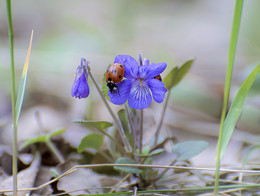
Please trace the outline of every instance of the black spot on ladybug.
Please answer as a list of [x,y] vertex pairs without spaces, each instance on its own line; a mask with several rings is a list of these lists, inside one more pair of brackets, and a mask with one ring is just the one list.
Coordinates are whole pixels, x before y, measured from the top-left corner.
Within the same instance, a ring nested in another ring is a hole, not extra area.
[[123,67],[121,64],[120,67]]
[[123,76],[119,75],[119,79],[120,78]]
[[108,78],[108,81],[112,81],[112,79],[110,78]]
[[116,73],[117,72],[114,68],[114,70],[112,70],[112,73]]

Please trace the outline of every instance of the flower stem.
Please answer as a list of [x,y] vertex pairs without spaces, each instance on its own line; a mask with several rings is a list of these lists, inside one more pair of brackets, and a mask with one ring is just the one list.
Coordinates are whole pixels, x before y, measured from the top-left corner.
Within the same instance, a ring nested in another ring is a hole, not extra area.
[[55,146],[48,138],[46,141],[47,146],[50,148],[50,149],[55,155],[58,159],[60,163],[64,163],[65,161],[62,155]]
[[171,90],[169,90],[167,94],[166,101],[165,100],[164,105],[162,113],[159,124],[156,131],[155,135],[154,146],[157,144],[158,139],[162,124],[163,124],[163,122],[165,114],[169,99]]
[[7,9],[8,21],[9,42],[10,46],[10,52],[11,64],[11,68],[12,94],[12,114],[13,122],[12,126],[13,130],[13,160],[12,164],[13,180],[13,194],[16,195],[17,195],[17,154],[18,150],[17,137],[17,131],[16,116],[15,109],[16,101],[15,82],[15,74],[14,55],[14,51],[13,46],[14,48],[13,39],[13,34],[12,21],[11,4],[11,0],[6,0]]
[[[154,179],[152,180],[155,181],[156,181],[160,179],[169,169],[170,168],[166,168]],[[173,160],[169,166],[173,166],[176,162],[178,160],[174,159],[176,160]]]
[[134,141],[133,148],[133,154],[135,152],[136,146],[136,142],[135,144],[136,140],[136,134],[133,128],[133,125],[129,111],[126,102],[124,105],[126,113],[128,120],[128,125],[130,130],[133,135],[133,143]]
[[139,139],[139,150],[140,154],[142,154],[142,150],[143,136],[143,109],[141,109],[140,112],[140,124]]
[[127,139],[126,140],[126,136],[118,120],[116,117],[116,116],[111,108],[108,103],[102,92],[95,79],[91,72],[89,65],[88,68],[89,75],[95,86],[98,91],[103,102],[106,106],[106,107],[108,110],[110,114],[114,120],[117,128],[118,128],[119,132],[120,135],[123,142],[125,146],[126,150],[127,153],[131,152],[131,147]]

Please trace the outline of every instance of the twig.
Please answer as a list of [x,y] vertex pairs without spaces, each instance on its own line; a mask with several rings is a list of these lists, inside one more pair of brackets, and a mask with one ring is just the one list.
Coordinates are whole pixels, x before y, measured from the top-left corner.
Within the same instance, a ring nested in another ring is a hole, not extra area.
[[[130,167],[149,168],[164,168],[175,169],[194,170],[211,171],[215,172],[215,168],[208,168],[192,167],[174,166],[154,165],[134,164],[112,164],[108,163],[106,164],[101,164],[81,165],[77,165],[73,167],[58,177],[37,187],[31,188],[18,189],[18,191],[31,191],[38,190],[47,186],[52,183],[57,181],[65,176],[66,176],[76,171],[77,169],[82,168],[89,168],[108,167],[119,166]],[[223,172],[238,173],[242,172],[245,173],[249,173],[260,174],[260,171],[258,170],[230,169],[221,169],[219,170]],[[253,187],[259,187],[260,185],[258,184],[247,184],[249,185],[244,185],[244,187],[250,186]],[[1,193],[9,192],[13,192],[13,190],[0,190]],[[235,185],[231,187],[234,187],[239,188],[238,185]]]
[[126,175],[116,186],[116,187],[113,188],[111,192],[112,193],[125,181],[129,178],[131,174],[130,173]]

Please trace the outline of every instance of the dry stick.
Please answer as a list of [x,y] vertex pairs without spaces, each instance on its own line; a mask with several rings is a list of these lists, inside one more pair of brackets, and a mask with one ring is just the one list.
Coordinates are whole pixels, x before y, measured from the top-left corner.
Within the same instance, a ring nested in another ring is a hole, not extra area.
[[[58,177],[52,180],[37,187],[31,188],[18,189],[18,191],[31,191],[38,190],[47,186],[52,183],[57,181],[63,177],[68,175],[74,172],[79,168],[88,168],[107,167],[120,166],[131,167],[150,168],[160,168],[179,169],[194,170],[213,171],[213,172],[217,170],[214,168],[205,168],[193,167],[173,166],[153,165],[133,164],[112,164],[108,163],[106,164],[101,164],[81,165],[77,165],[73,167]],[[225,172],[240,173],[238,172],[249,173],[260,174],[260,171],[247,170],[235,169],[220,169],[220,171]],[[9,192],[13,192],[13,190],[0,190],[0,193]]]
[[114,120],[117,128],[118,128],[119,132],[120,135],[123,142],[125,146],[126,150],[127,153],[131,152],[131,147],[127,139],[126,140],[126,136],[118,120],[116,117],[116,116],[111,108],[108,103],[96,81],[94,77],[91,72],[89,65],[88,67],[88,71],[89,75],[93,82],[100,95],[103,102],[106,106],[110,114]]
[[128,179],[131,174],[130,173],[126,175],[116,186],[116,187],[113,188],[111,192],[112,193],[125,181]]

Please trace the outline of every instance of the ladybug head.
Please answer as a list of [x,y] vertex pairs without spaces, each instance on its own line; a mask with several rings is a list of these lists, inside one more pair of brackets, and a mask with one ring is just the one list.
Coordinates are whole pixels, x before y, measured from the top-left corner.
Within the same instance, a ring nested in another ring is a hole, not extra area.
[[110,81],[107,83],[107,85],[111,93],[114,94],[118,88],[118,86],[114,83]]

